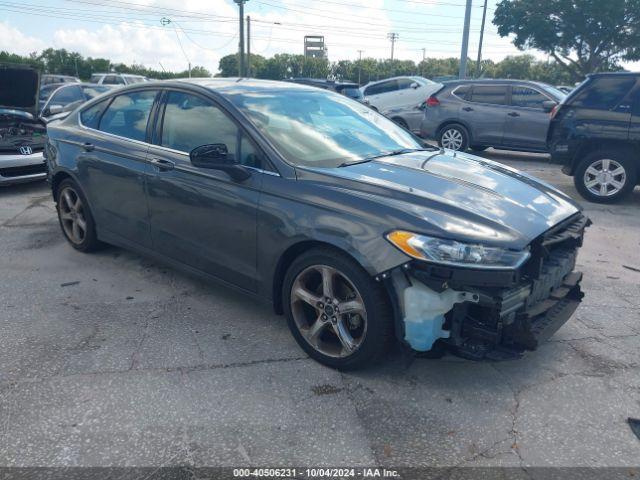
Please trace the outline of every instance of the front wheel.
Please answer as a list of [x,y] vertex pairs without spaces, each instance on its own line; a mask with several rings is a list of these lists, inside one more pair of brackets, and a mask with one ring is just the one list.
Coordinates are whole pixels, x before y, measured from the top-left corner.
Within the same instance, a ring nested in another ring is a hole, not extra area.
[[610,152],[599,151],[589,154],[578,166],[574,174],[574,183],[581,196],[590,201],[600,203],[615,203],[631,193],[636,183],[636,170],[629,152],[619,151],[608,151]]
[[439,145],[444,148],[457,151],[464,151],[468,148],[469,142],[469,136],[467,131],[463,126],[456,124],[443,127],[440,132],[438,140]]
[[374,363],[387,349],[393,334],[393,316],[386,290],[353,260],[340,252],[332,249],[314,249],[303,254],[292,263],[285,276],[283,292],[283,303],[289,327],[298,344],[311,357],[323,364],[338,369],[355,369]]

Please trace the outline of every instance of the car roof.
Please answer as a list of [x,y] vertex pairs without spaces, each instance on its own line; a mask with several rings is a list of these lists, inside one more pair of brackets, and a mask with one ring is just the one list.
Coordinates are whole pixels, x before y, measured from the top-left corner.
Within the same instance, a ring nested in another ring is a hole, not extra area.
[[629,72],[626,71],[622,72],[601,72],[589,74],[588,73],[587,77],[591,77],[612,76],[640,76],[640,72]]
[[337,81],[325,79],[321,79],[306,77],[295,77],[293,78],[287,79],[287,81],[297,83],[303,83],[323,85],[332,86],[338,86],[345,87],[354,86],[359,87],[358,83],[352,82]]
[[396,76],[383,79],[374,81],[371,81],[365,85],[363,86],[365,87],[379,83],[385,82],[386,81],[405,78],[416,79],[424,79],[424,77],[417,76],[411,75],[399,75],[401,76]]
[[248,78],[229,77],[221,78],[209,78],[190,78],[148,82],[143,85],[146,87],[155,85],[164,86],[174,84],[178,86],[188,84],[197,85],[213,91],[224,92],[249,90],[253,91],[258,90],[271,91],[296,89],[317,92],[317,87],[300,83]]

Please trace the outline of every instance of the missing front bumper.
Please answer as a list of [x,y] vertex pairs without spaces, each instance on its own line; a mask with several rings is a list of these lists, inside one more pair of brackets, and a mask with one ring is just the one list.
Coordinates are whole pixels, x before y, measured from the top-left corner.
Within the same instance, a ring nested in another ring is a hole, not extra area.
[[[456,303],[446,315],[442,327],[443,333],[434,346],[441,347],[445,346],[452,352],[462,357],[477,360],[500,360],[518,358],[527,350],[534,350],[565,324],[576,310],[583,297],[580,285],[582,273],[572,271],[575,263],[575,254],[556,254],[553,262],[545,266],[545,275],[535,280],[525,281],[512,288],[467,287],[463,289],[479,300]],[[407,348],[411,348],[411,332],[407,331],[407,308],[402,299],[402,292],[418,281],[430,288],[438,288],[430,278],[419,275],[419,271],[406,267],[390,272],[385,281],[393,299],[396,312],[396,336]],[[441,285],[441,292],[451,287],[445,283]],[[461,290],[459,285],[454,290]]]

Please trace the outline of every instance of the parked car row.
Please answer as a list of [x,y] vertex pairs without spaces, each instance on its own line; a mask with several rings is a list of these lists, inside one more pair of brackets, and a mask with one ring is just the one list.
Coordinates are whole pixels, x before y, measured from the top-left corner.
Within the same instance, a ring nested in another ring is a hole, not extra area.
[[26,182],[45,178],[46,172],[43,155],[48,123],[65,118],[69,113],[83,103],[114,88],[116,85],[104,85],[81,83],[78,78],[60,75],[39,75],[38,71],[28,66],[14,65],[0,65],[0,185],[5,185]]

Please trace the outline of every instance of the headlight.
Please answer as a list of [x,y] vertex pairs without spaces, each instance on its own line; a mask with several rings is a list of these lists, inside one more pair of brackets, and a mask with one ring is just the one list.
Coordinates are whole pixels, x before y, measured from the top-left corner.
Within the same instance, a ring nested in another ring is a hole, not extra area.
[[492,269],[516,269],[530,257],[530,251],[516,251],[476,244],[464,243],[445,239],[435,238],[404,231],[394,231],[385,236],[391,243],[406,254],[414,258],[441,264]]

